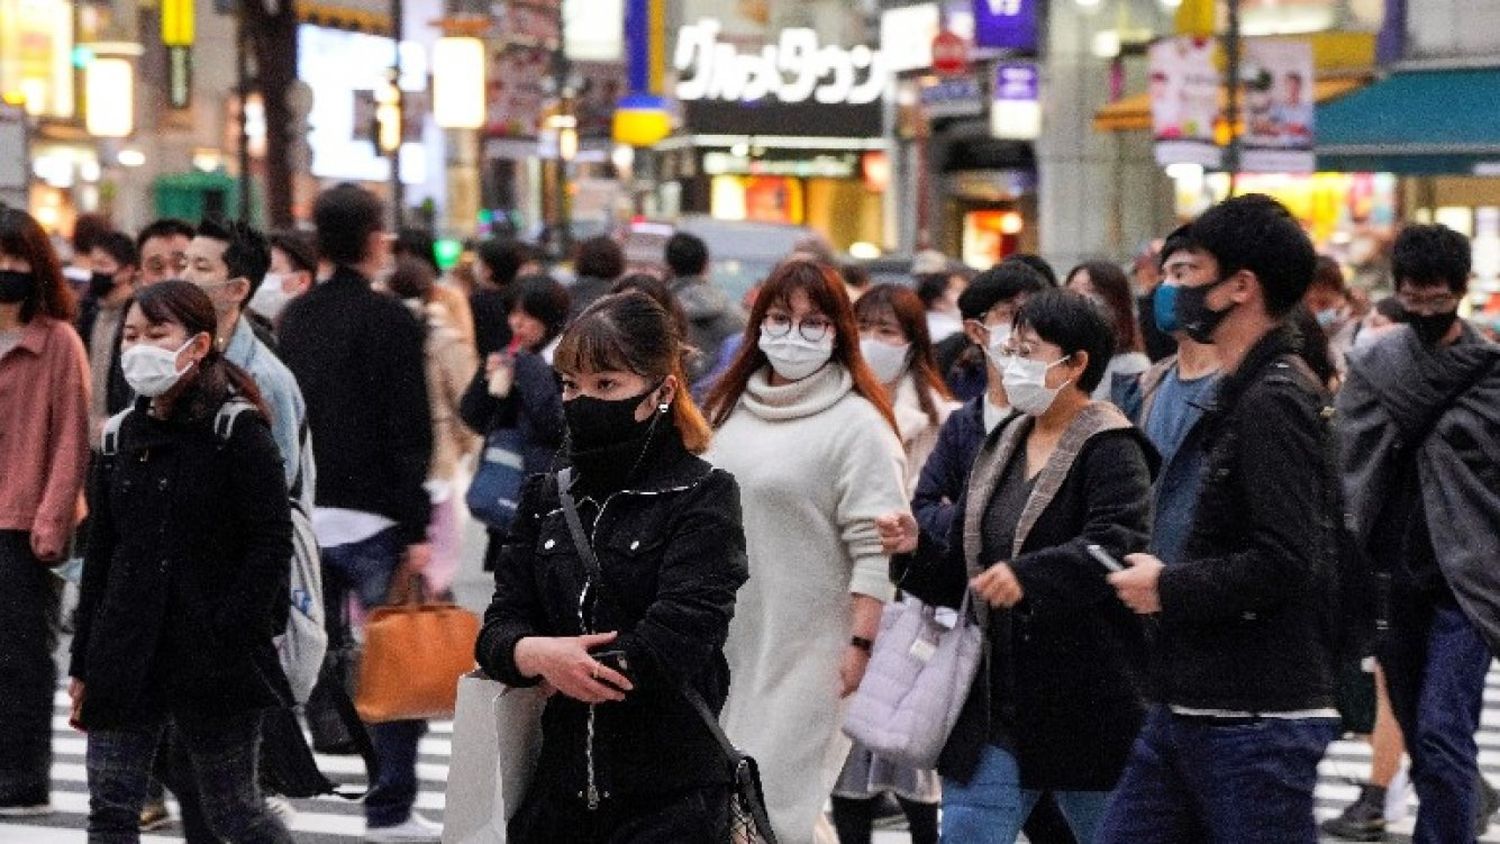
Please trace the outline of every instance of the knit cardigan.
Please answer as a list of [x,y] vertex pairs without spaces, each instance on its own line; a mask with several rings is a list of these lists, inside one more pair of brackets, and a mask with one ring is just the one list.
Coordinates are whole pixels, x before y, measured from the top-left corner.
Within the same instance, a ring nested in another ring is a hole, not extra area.
[[855,392],[849,372],[833,362],[808,378],[783,386],[771,386],[768,369],[753,375],[739,404],[720,429],[707,458],[732,473],[740,484],[750,577],[740,591],[726,649],[732,684],[722,719],[729,737],[759,761],[773,826],[783,844],[812,842],[824,806],[850,745],[840,732],[844,707],[839,695],[839,665],[852,633],[851,593],[887,600],[894,595],[874,519],[907,509],[902,444],[875,407]]

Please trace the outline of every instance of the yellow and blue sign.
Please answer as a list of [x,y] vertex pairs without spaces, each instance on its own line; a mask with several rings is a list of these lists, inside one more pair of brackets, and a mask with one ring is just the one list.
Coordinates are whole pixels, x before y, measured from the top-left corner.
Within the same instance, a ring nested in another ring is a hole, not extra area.
[[666,51],[665,0],[626,0],[624,28],[627,63],[628,92],[618,103],[614,116],[612,135],[617,143],[638,147],[653,146],[668,137],[672,130],[671,115],[661,94],[665,81]]

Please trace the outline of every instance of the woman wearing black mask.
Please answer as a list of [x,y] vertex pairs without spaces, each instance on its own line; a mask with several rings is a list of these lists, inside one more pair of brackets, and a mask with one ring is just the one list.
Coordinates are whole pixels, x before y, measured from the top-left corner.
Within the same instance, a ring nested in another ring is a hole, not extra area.
[[568,527],[559,492],[560,474],[534,475],[523,489],[517,519],[496,564],[496,590],[475,653],[487,673],[510,686],[543,685],[553,692],[544,715],[541,757],[530,790],[510,823],[509,836],[515,842],[728,841],[729,782],[725,760],[712,734],[682,692],[690,688],[716,713],[726,697],[729,677],[723,650],[737,590],[748,577],[735,479],[694,456],[706,449],[711,431],[685,389],[681,338],[665,310],[641,293],[606,296],[587,309],[563,336],[554,360],[562,380],[571,494],[602,575],[595,581]]

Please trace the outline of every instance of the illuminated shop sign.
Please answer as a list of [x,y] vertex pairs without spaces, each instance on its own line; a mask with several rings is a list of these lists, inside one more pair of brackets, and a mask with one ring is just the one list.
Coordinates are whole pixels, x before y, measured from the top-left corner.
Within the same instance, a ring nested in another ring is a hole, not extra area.
[[718,20],[706,19],[680,28],[673,62],[679,78],[675,92],[678,99],[687,102],[707,100],[750,103],[766,100],[790,104],[806,103],[860,105],[877,102],[884,92],[890,78],[879,52],[863,45],[847,48],[820,44],[814,29],[795,28],[782,30],[778,42],[764,46],[756,53],[740,53],[734,45],[718,41],[722,26]]

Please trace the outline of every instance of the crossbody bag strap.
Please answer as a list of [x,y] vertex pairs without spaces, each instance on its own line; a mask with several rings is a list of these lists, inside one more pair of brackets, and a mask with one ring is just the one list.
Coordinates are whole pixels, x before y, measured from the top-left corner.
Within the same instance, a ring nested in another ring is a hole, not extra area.
[[571,466],[559,470],[557,474],[558,491],[566,522],[576,548],[591,580],[602,587],[602,572],[600,564],[593,550],[587,533],[584,529],[571,490],[573,482]]

